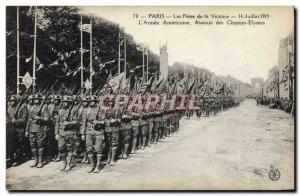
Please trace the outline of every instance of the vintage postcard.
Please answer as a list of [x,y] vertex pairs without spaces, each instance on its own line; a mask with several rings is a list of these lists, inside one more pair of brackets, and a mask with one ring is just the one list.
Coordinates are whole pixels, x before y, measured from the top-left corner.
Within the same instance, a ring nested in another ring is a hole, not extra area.
[[256,6],[241,7],[159,6],[154,7],[132,6],[6,6],[6,186],[8,191],[41,190],[94,190],[101,191],[120,190],[142,191],[146,190],[167,191],[175,190],[192,191],[262,191],[295,190],[295,72],[295,47],[294,18],[295,10],[293,6],[262,7]]

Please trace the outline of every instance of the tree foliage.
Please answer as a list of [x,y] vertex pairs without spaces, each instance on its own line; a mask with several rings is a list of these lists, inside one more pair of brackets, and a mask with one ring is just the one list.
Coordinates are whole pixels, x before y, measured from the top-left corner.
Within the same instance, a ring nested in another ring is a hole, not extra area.
[[[37,27],[36,60],[36,81],[38,89],[42,89],[59,79],[61,87],[69,87],[73,85],[80,87],[80,71],[81,57],[80,46],[81,42],[80,29],[81,16],[77,7],[69,7],[47,6],[47,7],[37,7]],[[92,31],[93,47],[92,52],[94,76],[93,77],[93,87],[96,88],[103,86],[110,73],[113,75],[117,74],[118,68],[118,58],[119,28],[118,24],[113,23],[100,17],[83,15],[83,24],[89,24],[92,20]],[[24,75],[28,71],[32,77],[32,61],[34,37],[34,18],[35,8],[23,6],[19,7],[20,35],[20,75]],[[7,88],[16,90],[16,67],[17,33],[16,29],[17,25],[16,18],[17,8],[12,6],[7,8],[6,13],[6,48]],[[127,75],[132,74],[141,78],[142,72],[138,68],[142,63],[142,52],[137,49],[137,45],[131,35],[125,34],[127,41],[126,54],[127,68]],[[90,53],[90,34],[87,32],[83,32],[83,50],[84,80],[89,79]],[[149,54],[149,69],[151,74],[158,74],[159,70],[159,60],[158,56],[150,51]],[[122,53],[121,58],[122,72],[124,69],[124,56]]]

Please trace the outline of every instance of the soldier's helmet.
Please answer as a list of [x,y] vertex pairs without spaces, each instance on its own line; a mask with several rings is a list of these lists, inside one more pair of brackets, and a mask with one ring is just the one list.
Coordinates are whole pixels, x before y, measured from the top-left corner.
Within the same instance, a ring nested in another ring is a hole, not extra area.
[[61,95],[54,95],[53,98],[55,100],[61,100],[62,99]]
[[38,93],[33,95],[32,94],[32,99],[35,100],[43,100],[44,98],[42,94]]
[[54,98],[54,95],[49,95],[51,96],[47,96],[49,97],[46,99],[51,100]]
[[32,100],[33,99],[33,95],[29,95],[27,100]]
[[73,101],[72,97],[70,96],[64,96],[62,100],[62,102],[69,102],[69,103]]
[[72,100],[76,101],[80,101],[80,96],[73,95],[71,96]]
[[82,102],[89,102],[89,97],[85,96],[81,96],[80,98]]
[[20,98],[20,96],[16,95],[12,95],[9,100],[9,101],[13,102],[17,102]]
[[51,95],[47,98],[53,100],[55,99],[57,95]]
[[89,96],[89,101],[92,102],[97,102],[99,100],[97,96],[96,95],[93,95]]

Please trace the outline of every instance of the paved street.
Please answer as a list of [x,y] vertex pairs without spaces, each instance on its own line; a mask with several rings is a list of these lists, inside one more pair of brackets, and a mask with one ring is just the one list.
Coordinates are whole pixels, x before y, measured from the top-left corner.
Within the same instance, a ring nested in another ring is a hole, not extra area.
[[[245,100],[240,106],[217,114],[217,116],[203,117],[199,120],[195,118],[188,120],[182,118],[179,131],[164,141],[143,151],[139,151],[126,160],[119,160],[114,167],[107,166],[98,174],[87,174],[87,165],[78,165],[69,172],[58,171],[62,163],[51,163],[40,169],[30,168],[31,161],[17,167],[7,169],[7,186],[11,189],[44,189],[56,190],[63,189],[91,189],[95,190],[112,189],[138,189],[142,190],[159,189],[171,190],[178,189],[211,189],[216,190],[221,189],[293,189],[294,177],[294,120],[290,115],[282,111],[269,109],[263,106],[256,106],[255,100]],[[268,174],[271,167],[279,170],[281,175],[277,181],[270,181]]]

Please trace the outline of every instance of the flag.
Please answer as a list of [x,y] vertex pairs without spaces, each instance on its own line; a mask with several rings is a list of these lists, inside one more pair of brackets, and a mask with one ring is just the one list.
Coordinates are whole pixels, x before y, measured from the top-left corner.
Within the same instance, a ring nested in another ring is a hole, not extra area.
[[144,48],[140,46],[139,45],[136,49],[139,51],[144,51]]
[[82,28],[82,31],[89,33],[91,32],[91,24],[81,24],[83,25],[79,24],[78,27],[79,29]]
[[114,93],[118,92],[123,78],[124,77],[124,73],[122,73],[112,78],[108,81],[108,85],[112,88],[113,93]]
[[167,81],[164,79],[162,79],[157,86],[157,93],[163,93],[165,89],[166,84],[167,86]]
[[176,93],[177,89],[177,82],[175,81],[170,89],[170,94],[172,95]]
[[151,86],[153,77],[151,77],[149,81],[142,84],[140,87],[138,92],[143,94],[147,92],[148,91],[150,86]]
[[155,75],[154,82],[153,80],[152,84],[150,88],[150,92],[155,92],[157,84],[157,78]]
[[194,79],[190,85],[189,86],[186,92],[186,94],[190,94],[194,86],[196,79],[195,77]]
[[177,92],[181,94],[182,92],[183,94],[186,88],[186,83],[185,85],[187,78],[187,76],[185,77],[182,79],[181,79],[180,83],[177,84]]
[[121,84],[121,88],[120,93],[123,94],[128,94],[130,90],[129,82],[130,78],[122,80]]

